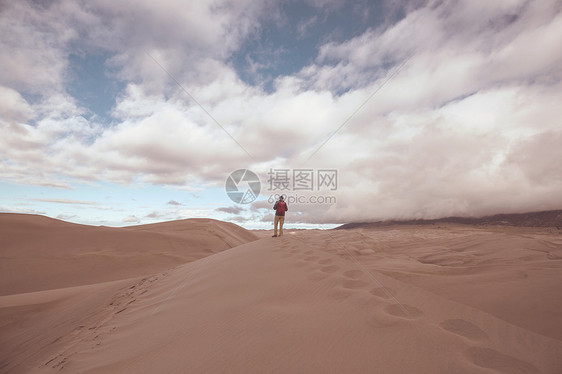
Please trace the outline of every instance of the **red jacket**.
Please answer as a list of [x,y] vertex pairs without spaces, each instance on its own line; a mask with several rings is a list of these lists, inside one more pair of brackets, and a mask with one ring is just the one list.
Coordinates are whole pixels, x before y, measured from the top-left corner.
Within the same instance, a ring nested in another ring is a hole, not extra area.
[[277,201],[274,206],[273,208],[276,212],[276,215],[279,216],[285,216],[285,211],[288,211],[288,206],[286,202],[282,201]]

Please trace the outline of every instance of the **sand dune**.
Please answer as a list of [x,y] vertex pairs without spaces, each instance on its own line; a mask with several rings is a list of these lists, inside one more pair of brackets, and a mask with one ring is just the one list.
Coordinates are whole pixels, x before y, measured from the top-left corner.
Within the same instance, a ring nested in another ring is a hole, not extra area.
[[375,248],[376,254],[361,256],[361,262],[367,267],[458,302],[478,308],[514,324],[557,339],[562,339],[562,318],[558,317],[562,308],[562,289],[562,237],[555,231],[547,229],[493,227],[484,229],[458,225],[446,225],[439,228],[422,226],[412,228],[402,227],[374,230],[352,230],[356,238],[362,237],[362,241],[355,244],[358,252],[365,247]]
[[1,331],[0,348],[0,373],[28,373],[32,368],[32,363],[42,360],[63,347],[74,338],[77,332],[93,323],[99,323],[100,311],[104,310],[111,302],[113,295],[131,283],[131,279],[98,284],[4,296],[0,296],[0,327]]
[[161,271],[256,239],[255,235],[234,224],[208,219],[193,219],[124,228],[96,227],[69,223],[41,216],[20,214],[0,214],[0,269],[2,276],[0,284],[0,295],[4,295],[89,284],[134,277]]
[[[416,226],[346,230],[308,230],[292,232],[280,238],[265,237],[149,276],[105,283],[0,297],[3,328],[1,372],[11,373],[190,373],[374,373],[559,373],[562,366],[562,332],[559,319],[562,242],[559,235],[540,229],[476,228],[449,224],[441,227]],[[142,233],[145,227],[130,228],[131,233]],[[160,226],[171,230],[177,223]]]

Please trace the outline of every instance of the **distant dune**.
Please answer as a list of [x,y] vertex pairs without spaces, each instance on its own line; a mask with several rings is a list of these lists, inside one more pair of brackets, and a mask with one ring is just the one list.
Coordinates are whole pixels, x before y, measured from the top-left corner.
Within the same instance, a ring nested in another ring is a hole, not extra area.
[[36,216],[2,215],[1,241],[2,286],[11,293],[18,288],[37,290],[0,296],[0,370],[3,374],[36,373],[308,373],[524,374],[529,373],[559,374],[562,363],[562,236],[553,228],[485,226],[451,224],[427,225],[366,226],[344,230],[297,230],[274,239],[268,235],[260,239],[236,225],[207,219],[179,221],[117,229],[82,226]]
[[4,295],[75,286],[135,277],[168,269],[257,239],[254,234],[234,224],[210,219],[191,219],[122,228],[99,227],[74,224],[38,215],[16,214],[0,214],[0,253],[2,278],[0,285],[0,295]]
[[477,218],[465,217],[451,217],[429,220],[422,219],[416,220],[394,220],[371,222],[350,223],[339,226],[335,229],[346,229],[389,226],[394,225],[426,225],[442,223],[453,223],[469,225],[493,225],[506,226],[529,227],[553,227],[562,230],[562,210],[553,210],[549,211],[534,212],[514,214],[499,214]]

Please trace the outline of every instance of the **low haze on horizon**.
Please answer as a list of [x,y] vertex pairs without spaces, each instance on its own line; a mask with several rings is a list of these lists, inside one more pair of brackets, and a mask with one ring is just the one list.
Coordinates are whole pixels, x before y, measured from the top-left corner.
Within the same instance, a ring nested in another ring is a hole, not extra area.
[[76,223],[119,226],[192,218],[211,218],[234,222],[248,228],[271,228],[273,200],[281,193],[289,199],[288,229],[362,221],[470,216],[562,209],[562,4],[558,1],[356,1],[216,1],[184,2],[171,0],[131,2],[57,0],[49,2],[0,2],[0,158],[0,212],[40,214]]

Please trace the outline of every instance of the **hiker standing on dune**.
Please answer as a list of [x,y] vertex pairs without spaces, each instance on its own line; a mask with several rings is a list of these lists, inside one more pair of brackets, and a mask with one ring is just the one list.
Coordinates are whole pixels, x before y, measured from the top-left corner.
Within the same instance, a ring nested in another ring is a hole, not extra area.
[[[284,201],[284,197],[280,196],[278,200],[273,207],[276,212],[274,222],[274,233],[273,237],[282,236],[283,234],[283,227],[285,215],[285,212],[288,211],[288,204]],[[278,224],[279,226],[279,236],[278,233]]]

